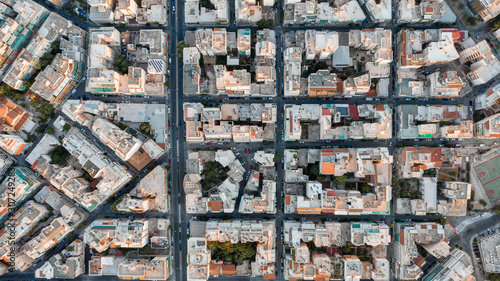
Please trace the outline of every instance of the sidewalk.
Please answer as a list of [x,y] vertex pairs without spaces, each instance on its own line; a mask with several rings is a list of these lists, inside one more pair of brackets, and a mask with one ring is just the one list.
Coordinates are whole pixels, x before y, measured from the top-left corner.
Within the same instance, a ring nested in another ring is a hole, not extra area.
[[473,218],[468,219],[459,224],[455,229],[459,232],[463,231],[468,225],[484,219],[488,218],[492,216],[492,213],[491,212],[485,213],[484,213],[477,216]]

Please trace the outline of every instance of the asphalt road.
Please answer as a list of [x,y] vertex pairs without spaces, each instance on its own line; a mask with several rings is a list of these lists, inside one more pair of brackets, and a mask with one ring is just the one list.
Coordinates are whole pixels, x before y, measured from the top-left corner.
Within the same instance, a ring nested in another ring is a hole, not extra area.
[[[214,27],[206,25],[187,26],[184,22],[184,1],[174,0],[175,12],[170,6],[169,24],[163,27],[153,26],[146,27],[136,26],[117,26],[118,30],[162,29],[171,37],[168,48],[168,56],[172,61],[170,68],[170,86],[171,94],[166,97],[153,97],[107,96],[93,95],[85,92],[83,82],[78,86],[77,91],[71,98],[80,98],[113,102],[150,103],[166,103],[170,108],[169,121],[171,125],[170,150],[156,162],[160,164],[165,163],[168,158],[172,159],[171,165],[172,177],[172,208],[169,213],[147,212],[143,214],[126,214],[132,217],[163,217],[168,216],[172,219],[174,248],[173,255],[173,275],[170,280],[187,280],[187,229],[189,220],[194,216],[186,213],[185,196],[182,186],[185,168],[186,154],[187,149],[208,148],[197,144],[186,144],[183,140],[185,128],[182,118],[182,105],[186,102],[245,103],[254,103],[271,102],[277,104],[278,121],[276,125],[277,138],[274,144],[264,145],[260,143],[219,145],[211,145],[215,147],[228,149],[234,146],[238,149],[263,147],[284,155],[284,149],[297,147],[310,148],[325,146],[352,147],[369,147],[388,146],[392,154],[400,141],[404,141],[406,145],[438,146],[444,142],[440,140],[425,141],[400,140],[395,137],[387,140],[373,141],[348,141],[306,142],[302,144],[283,141],[282,131],[283,121],[280,117],[285,104],[337,103],[342,104],[373,104],[382,103],[396,106],[402,104],[427,105],[427,104],[452,105],[461,104],[468,105],[477,94],[484,90],[484,86],[475,87],[464,97],[453,100],[434,99],[429,101],[394,97],[390,89],[389,97],[376,100],[367,100],[363,98],[339,99],[284,98],[282,85],[283,81],[283,71],[277,71],[277,96],[269,99],[232,99],[189,97],[183,96],[182,62],[177,59],[176,46],[179,41],[184,40],[184,32],[201,27]],[[283,197],[279,196],[283,190],[281,180],[284,176],[283,165],[278,165],[277,192],[277,214],[254,214],[250,215],[234,213],[228,214],[206,214],[211,218],[217,218],[275,220],[277,229],[276,258],[277,280],[284,280],[281,268],[283,264],[283,246],[281,242],[281,228],[284,219],[300,219],[305,217],[312,220],[320,220],[324,218],[334,220],[347,218],[353,221],[365,220],[372,221],[384,221],[389,224],[396,220],[407,219],[418,221],[432,220],[435,216],[406,216],[391,214],[386,216],[382,215],[356,216],[342,216],[326,214],[305,216],[296,214],[283,214]],[[352,29],[368,28],[373,26],[369,19],[360,26],[334,25],[326,26],[281,26],[282,20],[278,12],[275,26],[270,28],[276,32],[277,47],[279,50],[282,42],[282,35],[285,30],[298,30],[313,29],[346,32]],[[468,242],[474,233],[480,232],[499,219],[498,215],[469,226],[473,233],[466,233],[467,229],[451,238],[450,245],[458,243],[471,254]],[[40,0],[34,0],[38,3],[72,21],[79,26],[86,29],[99,26],[91,22],[84,22]],[[91,213],[87,224],[98,218],[113,217],[118,216],[109,209],[113,202],[108,202],[103,208]],[[34,280],[34,269],[32,268],[22,274],[5,274],[1,280]],[[483,24],[470,28],[459,19],[457,27],[461,29],[467,29],[473,34],[478,34],[481,40],[488,26]],[[467,140],[462,141],[448,140],[447,145],[464,144],[490,144],[494,141]],[[115,277],[90,277],[83,275],[75,280],[120,280]],[[395,32],[402,28],[393,21],[382,26]],[[249,27],[234,25],[234,13],[230,10],[230,21],[226,28]],[[66,240],[70,241],[81,234],[84,227],[70,235]],[[116,197],[132,189],[135,184],[129,184],[122,189]],[[277,51],[276,66],[280,68],[283,58],[281,53]],[[408,28],[427,29],[430,25],[407,25]],[[144,173],[130,169],[139,182]],[[235,278],[215,278],[219,280],[251,280],[239,277]],[[16,157],[19,165],[28,166],[22,157]],[[87,128],[82,131],[91,139],[95,138]],[[278,11],[283,11],[283,1],[277,1]],[[52,252],[58,252],[65,247],[60,244]],[[114,154],[106,147],[109,156],[114,158]],[[500,81],[500,76],[496,76],[494,82]],[[117,161],[130,168],[125,162]],[[390,79],[394,82],[394,72]],[[38,266],[42,265],[43,260],[38,262]],[[235,2],[230,1],[232,8]],[[256,26],[250,28],[256,31]],[[251,278],[252,281],[260,278]]]

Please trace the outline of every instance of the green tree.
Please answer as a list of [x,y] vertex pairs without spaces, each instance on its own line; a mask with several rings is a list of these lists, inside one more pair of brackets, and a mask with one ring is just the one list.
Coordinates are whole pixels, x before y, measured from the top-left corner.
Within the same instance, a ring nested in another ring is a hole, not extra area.
[[115,60],[114,66],[123,74],[127,74],[128,72],[128,67],[131,65],[129,61],[124,56],[120,55],[118,55]]
[[184,41],[179,41],[176,48],[179,60],[182,60],[183,58],[183,52],[184,48],[188,48],[190,46]]
[[71,155],[63,146],[58,146],[52,151],[50,155],[51,159],[51,163],[54,164],[61,165],[61,166],[66,164],[68,162],[67,161]]
[[27,142],[28,142],[32,143],[36,141],[36,136],[31,134],[30,133],[27,137]]
[[487,202],[483,199],[480,199],[479,202],[483,207],[486,207],[487,206]]
[[202,187],[204,190],[208,190],[218,185],[227,178],[227,173],[230,169],[226,167],[224,167],[218,162],[214,161],[210,161],[205,163],[202,174],[203,178],[201,182]]
[[437,222],[442,225],[443,225],[443,226],[447,224],[447,220],[445,218],[441,217],[440,217]]
[[17,90],[16,90],[12,88],[8,85],[7,84],[3,84],[0,88],[0,96],[6,96],[14,100],[18,100],[17,101],[22,99],[24,95],[24,92]]
[[361,185],[361,193],[368,193],[370,192],[370,188],[368,184],[364,183]]
[[201,6],[209,10],[215,10],[215,5],[209,0],[202,0],[201,2]]
[[140,124],[140,128],[141,132],[148,134],[150,134],[151,126],[149,123],[145,122],[144,122]]
[[72,126],[66,123],[63,127],[63,130],[67,132],[69,132],[69,131],[72,127]]
[[492,273],[488,275],[488,279],[491,281],[500,281],[500,274],[498,273]]
[[46,129],[46,133],[49,134],[54,134],[55,133],[55,129],[51,127],[47,127]]
[[259,29],[269,28],[273,26],[274,26],[274,20],[268,20],[262,19],[257,22],[257,25]]
[[347,177],[344,173],[344,175],[336,177],[333,179],[333,183],[339,185],[343,185],[345,182],[347,178]]

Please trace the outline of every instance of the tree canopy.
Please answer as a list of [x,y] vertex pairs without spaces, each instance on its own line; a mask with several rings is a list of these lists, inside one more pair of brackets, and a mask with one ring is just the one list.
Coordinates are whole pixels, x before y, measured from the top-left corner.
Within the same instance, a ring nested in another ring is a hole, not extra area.
[[118,55],[115,60],[114,66],[123,74],[127,74],[128,72],[128,67],[130,66],[130,62],[123,56],[122,55]]
[[213,161],[209,161],[204,164],[202,175],[204,177],[201,182],[202,187],[204,190],[208,190],[218,185],[224,181],[227,177],[227,173],[229,169],[222,166],[219,162]]
[[255,259],[257,243],[239,243],[233,244],[230,242],[226,242],[222,243],[217,241],[207,241],[207,246],[212,252],[212,259],[221,259],[228,262],[234,262],[240,264],[247,260],[253,261]]
[[50,155],[51,159],[51,163],[63,166],[64,165],[68,162],[67,161],[71,155],[63,146],[58,146],[52,151]]

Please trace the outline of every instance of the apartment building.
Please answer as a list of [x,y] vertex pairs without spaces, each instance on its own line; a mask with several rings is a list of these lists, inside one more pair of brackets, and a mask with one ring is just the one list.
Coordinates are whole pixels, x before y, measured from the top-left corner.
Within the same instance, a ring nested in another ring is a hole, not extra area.
[[474,136],[472,119],[470,121],[469,111],[467,106],[443,106],[439,105],[421,106],[400,105],[396,109],[400,121],[398,133],[398,137],[405,139],[428,138],[473,138]]
[[[386,105],[350,105],[328,104],[319,105],[311,104],[304,104],[302,105],[285,105],[284,113],[285,117],[285,140],[290,141],[306,139],[311,140],[354,139],[382,139],[392,137],[392,108]],[[319,131],[319,135],[310,135],[302,131],[302,125],[307,125],[309,128],[313,126]]]
[[91,192],[82,194],[77,193],[78,197],[82,199],[80,202],[87,210],[92,211],[107,200],[106,199],[114,194],[133,178],[122,165],[112,162],[109,158],[104,155],[103,151],[91,143],[76,127],[70,130],[63,140],[63,146],[77,159],[79,163],[89,174],[93,179],[99,179],[91,184],[95,189]]
[[372,57],[371,61],[366,63],[365,67],[371,78],[382,78],[390,76],[390,69],[389,64],[393,61],[392,42],[392,31],[387,29],[379,28],[374,29],[352,30],[349,31],[349,46],[365,51]]
[[[56,41],[60,41],[62,36],[70,38],[71,35],[81,36],[85,34],[85,31],[56,13],[50,13],[50,14],[40,28],[28,45],[22,51],[5,74],[3,81],[14,89],[21,90],[26,90],[26,84],[23,82],[28,80],[35,73],[37,64],[43,55],[51,50],[51,44]],[[83,41],[76,42],[74,44],[83,43]]]
[[369,1],[365,1],[365,6],[372,21],[376,23],[383,23],[390,22],[392,19],[392,2],[387,0],[375,1],[377,0],[367,0]]
[[17,248],[16,261],[15,268],[20,271],[24,271],[35,263],[39,259],[46,254],[46,252],[66,238],[66,236],[76,228],[81,223],[88,218],[88,214],[77,207],[74,203],[67,199],[58,192],[46,186],[42,190],[35,195],[35,200],[40,203],[47,204],[51,209],[59,211],[51,216],[52,220],[43,228],[39,234],[31,238],[29,241]]
[[300,94],[301,86],[302,62],[302,56],[303,50],[299,47],[291,47],[285,49],[283,56],[284,68],[283,67],[284,83],[284,97],[293,96],[297,96]]
[[346,23],[355,23],[364,21],[366,17],[357,1],[336,1],[335,5],[331,5],[330,3],[322,2],[318,2],[314,0],[299,1],[295,0],[288,0],[284,2],[285,13],[284,11],[284,24],[293,24],[297,25],[308,24],[323,24]]
[[428,86],[429,96],[433,98],[452,98],[459,97],[462,89],[464,85],[462,78],[458,75],[456,71],[452,71],[440,72],[438,71],[426,76],[426,81]]
[[[305,150],[285,150],[285,213],[313,214],[332,213],[342,215],[380,214],[389,212],[389,202],[391,198],[391,172],[392,158],[387,149],[382,148],[378,149],[325,149],[319,150],[313,149]],[[364,178],[366,183],[374,187],[373,192],[363,193],[352,190],[343,190],[332,188],[330,184],[324,185],[318,182],[309,180],[309,176],[305,175],[304,171],[309,164],[297,160],[308,156],[310,163],[318,163],[320,176],[341,176],[351,172],[356,178]]]
[[[3,220],[9,213],[9,209],[17,207],[20,204],[32,193],[41,185],[42,181],[32,172],[28,168],[22,167],[15,167],[13,170],[3,182],[0,186],[0,220]],[[13,204],[9,202],[14,202],[14,206]]]
[[56,278],[72,279],[76,278],[85,272],[85,248],[84,244],[81,240],[77,239],[71,243],[60,253],[53,256],[35,271],[35,278],[51,279]]
[[456,20],[456,16],[449,14],[451,8],[447,5],[445,1],[439,0],[428,0],[419,2],[414,0],[399,0],[396,5],[396,14],[398,23],[436,23],[434,22],[451,23]]
[[160,255],[152,257],[126,258],[123,256],[109,256],[93,255],[89,261],[89,276],[101,277],[102,276],[116,276],[121,279],[128,280],[167,280],[170,275],[171,269],[171,261],[168,256]]
[[21,155],[31,144],[25,141],[24,139],[17,135],[11,134],[0,134],[0,146],[3,150],[11,155]]
[[[222,212],[227,213],[233,211],[236,203],[235,200],[238,196],[239,190],[239,184],[243,179],[245,171],[242,164],[231,150],[217,150],[219,151],[201,152],[189,152],[186,165],[187,169],[183,184],[184,190],[186,194],[186,209],[187,213],[203,213],[212,212],[217,213]],[[201,176],[206,161],[211,162],[218,162],[224,167],[229,168],[226,179],[216,187],[211,190],[207,197],[202,195]]]
[[[318,72],[311,74],[308,78],[308,91],[309,97],[332,97],[336,95],[339,87],[340,79],[337,79],[337,75],[335,73],[331,73],[327,70],[318,70]],[[298,87],[300,91],[300,80]]]
[[[184,103],[184,120],[186,123],[186,142],[198,142],[224,140],[232,140],[235,142],[259,142],[268,139],[274,139],[274,126],[270,126],[276,121],[276,106],[273,104],[224,104],[219,108],[209,108],[197,103]],[[236,121],[245,122],[249,122],[248,125],[235,125]],[[251,123],[260,123],[263,125],[254,125]]]
[[485,139],[497,138],[500,137],[500,113],[498,113],[481,120],[474,124],[474,128],[475,136],[476,138]]
[[422,178],[424,170],[428,169],[437,168],[441,167],[445,159],[442,152],[441,148],[413,147],[406,147],[401,150],[398,156],[398,164],[400,168],[399,170],[401,178]]
[[139,24],[156,23],[163,25],[167,24],[167,5],[168,5],[166,0],[141,0],[141,5],[138,9],[137,13],[136,20]]
[[470,67],[471,71],[466,75],[467,78],[472,85],[480,85],[488,82],[489,81],[500,72],[500,62],[492,51],[488,43],[484,40],[476,44],[471,38],[462,43],[464,50],[459,53],[461,64],[470,63]]
[[17,1],[10,6],[3,3],[0,4],[0,13],[3,19],[0,30],[0,70],[3,75],[15,60],[20,51],[24,48],[25,44],[31,37],[36,30],[48,16],[50,12],[41,5],[33,1],[29,0],[30,1]]
[[162,166],[157,166],[142,179],[137,186],[124,197],[116,206],[117,210],[121,212],[130,212],[141,213],[152,210],[162,212],[168,212],[170,208],[170,199],[165,168]]
[[116,3],[112,0],[87,0],[88,5],[90,6],[89,13],[89,19],[98,24],[106,24],[114,22],[114,14],[113,7]]
[[251,53],[251,30],[247,28],[248,29],[238,29],[237,34],[237,45],[238,53],[245,56],[250,57]]
[[235,17],[236,21],[241,24],[248,24],[255,23],[262,19],[263,19],[263,7],[272,7],[274,4],[274,0],[268,0],[261,3],[257,3],[257,1],[253,0],[235,0],[235,13],[236,11]]
[[490,0],[491,1],[479,0],[475,0],[470,2],[470,4],[474,11],[481,16],[481,17],[485,22],[494,18],[499,14],[500,14],[500,1]]
[[215,9],[209,9],[200,4],[201,1],[197,0],[189,0],[184,2],[184,16],[186,24],[220,24],[222,25],[229,24],[229,0],[209,0],[214,5]]
[[305,35],[305,60],[314,60],[316,57],[320,60],[325,60],[331,57],[334,52],[336,51],[339,46],[339,34],[335,31],[326,31],[306,30]]
[[389,228],[386,224],[380,223],[352,223],[350,230],[351,235],[350,240],[354,246],[369,245],[374,247],[376,246],[383,245],[387,246],[391,242],[391,238],[389,234]]
[[485,109],[487,108],[491,110],[497,114],[500,108],[500,84],[496,84],[485,92],[476,96],[475,101],[475,108],[478,109]]
[[[7,226],[0,230],[0,242],[2,246],[0,249],[0,260],[10,263],[8,255],[10,248],[9,241],[13,240],[15,244],[23,237],[33,230],[36,225],[45,217],[50,213],[48,209],[42,204],[40,204],[32,200],[28,200],[15,214],[12,214],[11,221],[14,225],[13,229]],[[15,232],[14,238],[9,234],[13,231]]]
[[[208,280],[211,274],[216,272],[220,265],[216,262],[211,260],[211,254],[207,247],[207,243],[215,241],[221,242],[240,243],[257,243],[257,247],[255,261],[250,261],[251,275],[256,276],[261,276],[266,280],[274,280],[276,275],[274,264],[275,263],[276,233],[274,221],[237,220],[225,221],[210,220],[206,222],[190,220],[191,237],[188,240],[188,276],[187,280]],[[239,274],[232,264],[233,270],[231,275]],[[219,268],[219,275],[221,271]]]
[[117,248],[142,248],[149,243],[149,221],[145,219],[129,220],[131,219],[99,219],[92,222],[85,230],[83,238],[84,243],[87,244],[98,252],[102,252],[108,249],[112,243]]
[[430,254],[438,258],[446,257],[450,255],[450,247],[448,244],[448,240],[445,236],[443,226],[435,223],[395,223],[395,230],[394,257],[393,269],[395,277],[399,280],[414,280],[420,278],[423,274],[422,267],[425,263],[425,259],[418,253],[417,245],[421,246]]
[[32,132],[36,125],[29,111],[19,105],[11,99],[5,96],[0,98],[0,130],[4,132],[22,132],[28,134]]
[[476,280],[472,274],[474,273],[474,266],[471,257],[465,252],[457,248],[455,248],[448,257],[447,257],[441,262],[439,266],[435,267],[422,278],[422,281],[434,281],[457,280]]
[[134,137],[128,133],[120,129],[115,125],[109,121],[102,118],[98,118],[93,122],[92,129],[93,134],[97,136],[103,143],[112,149],[121,160],[127,161],[139,150],[143,143],[138,139]]

